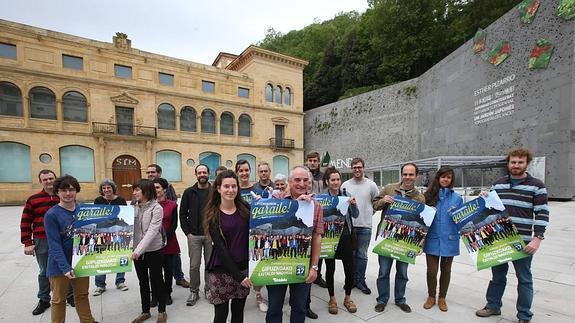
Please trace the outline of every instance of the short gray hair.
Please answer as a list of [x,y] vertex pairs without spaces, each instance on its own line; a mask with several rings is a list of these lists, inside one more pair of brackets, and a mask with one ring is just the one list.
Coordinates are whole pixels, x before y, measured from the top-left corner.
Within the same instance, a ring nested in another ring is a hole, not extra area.
[[115,182],[112,179],[106,178],[100,182],[99,187],[99,192],[102,196],[103,194],[103,189],[102,191],[103,186],[111,186],[114,194],[116,194],[117,190],[117,186]]
[[276,175],[273,180],[274,182],[278,181],[282,181],[286,183],[287,183],[287,177],[284,175],[279,173],[277,174]]
[[310,179],[311,180],[313,180],[313,176],[311,172],[308,167],[304,166],[294,166],[290,171],[288,176],[288,180],[290,180],[293,178],[293,174],[296,169],[302,169],[306,171],[307,172]]

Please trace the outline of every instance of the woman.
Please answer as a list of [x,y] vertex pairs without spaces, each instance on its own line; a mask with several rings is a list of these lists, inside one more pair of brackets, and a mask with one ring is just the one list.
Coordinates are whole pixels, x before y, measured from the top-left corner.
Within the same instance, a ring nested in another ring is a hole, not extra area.
[[243,314],[246,298],[250,291],[252,284],[248,276],[248,255],[249,217],[250,211],[248,205],[242,200],[238,191],[239,183],[237,175],[233,171],[227,170],[217,176],[206,207],[206,215],[204,225],[204,232],[213,242],[213,250],[208,263],[208,291],[207,295],[208,301],[214,305],[214,323],[226,323],[231,299],[231,323],[243,323]]
[[173,302],[171,295],[172,291],[173,265],[176,256],[180,254],[180,249],[176,234],[178,219],[177,205],[175,201],[170,200],[166,198],[166,193],[169,187],[169,184],[167,180],[163,178],[156,178],[153,180],[157,196],[157,201],[161,206],[163,210],[163,215],[162,226],[165,233],[167,242],[166,246],[162,249],[164,258],[163,264],[164,282],[166,294],[166,304],[170,306]]
[[277,174],[274,178],[274,185],[275,189],[272,192],[272,196],[277,196],[281,194],[287,194],[289,193],[288,189],[288,185],[287,178],[285,175],[281,174]]
[[460,206],[463,202],[461,196],[452,189],[454,181],[454,173],[452,169],[443,166],[436,174],[432,183],[425,193],[426,204],[436,208],[436,214],[427,234],[423,251],[426,252],[428,297],[423,306],[425,309],[429,309],[435,305],[436,300],[437,275],[439,267],[441,271],[439,282],[439,297],[437,301],[439,307],[441,311],[447,311],[446,296],[450,280],[453,257],[459,255],[459,237],[457,229],[450,215],[450,211]]
[[[245,159],[241,159],[236,162],[235,167],[235,171],[237,175],[239,182],[239,186],[240,194],[241,198],[249,204],[253,198],[254,186],[249,180],[251,171],[250,163]],[[256,301],[258,309],[263,312],[267,312],[268,307],[263,298],[261,294],[261,286],[253,286],[256,293]],[[264,259],[261,253],[263,249],[259,249],[260,259]],[[269,244],[267,240],[261,242],[263,247],[266,243]],[[267,250],[269,251],[269,245]]]
[[162,208],[156,200],[157,195],[154,184],[151,180],[143,179],[133,185],[133,194],[135,202],[134,235],[134,250],[131,257],[134,263],[139,281],[142,313],[131,322],[134,323],[139,323],[144,321],[151,317],[150,310],[150,282],[151,280],[152,289],[158,300],[158,313],[157,323],[167,322],[165,289],[162,274],[163,255],[162,250],[164,245],[162,228],[163,212]]
[[67,175],[54,180],[54,190],[61,201],[47,211],[44,218],[44,226],[48,243],[48,257],[46,275],[49,279],[52,293],[51,310],[51,322],[65,322],[66,312],[66,298],[70,284],[72,284],[75,307],[81,323],[91,323],[95,322],[91,312],[88,296],[89,282],[89,277],[76,277],[71,264],[73,245],[73,225],[75,220],[76,196],[80,191],[80,185],[74,177]]
[[[336,251],[334,259],[325,259],[326,267],[326,283],[330,299],[328,305],[328,310],[330,314],[338,314],[338,309],[337,302],[334,293],[334,285],[335,259],[341,259],[343,264],[345,277],[344,291],[345,289],[344,306],[350,313],[354,313],[358,310],[351,297],[351,292],[354,286],[354,258],[353,256],[355,239],[352,239],[354,232],[352,218],[357,218],[359,215],[359,211],[357,208],[355,199],[353,197],[349,199],[348,213],[345,216],[344,225]],[[331,196],[345,196],[348,195],[340,190],[341,182],[341,176],[339,171],[333,167],[326,168],[323,179],[324,187],[328,188],[327,193]]]
[[[94,204],[107,205],[127,205],[126,201],[123,197],[116,195],[117,187],[114,181],[110,179],[106,178],[99,184],[99,188],[100,196],[94,199]],[[96,275],[95,280],[96,288],[92,296],[98,296],[106,291],[106,275]],[[125,282],[125,273],[117,273],[115,281],[116,288],[123,291],[127,291],[129,289]]]

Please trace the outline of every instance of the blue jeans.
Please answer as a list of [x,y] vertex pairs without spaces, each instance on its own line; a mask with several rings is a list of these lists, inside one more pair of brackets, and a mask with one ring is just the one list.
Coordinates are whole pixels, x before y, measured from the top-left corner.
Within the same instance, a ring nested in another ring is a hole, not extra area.
[[50,285],[49,280],[46,276],[46,272],[48,257],[48,243],[46,239],[34,239],[34,247],[35,255],[39,268],[38,280],[39,288],[37,296],[40,300],[47,302],[51,302],[50,289]]
[[[379,266],[379,272],[377,280],[378,295],[377,300],[377,304],[387,304],[390,296],[390,272],[394,259],[382,256],[378,256]],[[400,261],[396,261],[396,271],[394,289],[395,304],[402,304],[406,303],[405,294],[408,277],[407,273],[408,269],[408,264]]]
[[[106,286],[106,275],[99,275],[95,276],[95,284],[97,287],[101,287],[105,288]],[[116,277],[115,282],[116,286],[120,284],[125,282],[125,273],[116,273]]]
[[305,321],[306,313],[306,304],[311,285],[303,283],[298,284],[280,285],[272,285],[266,286],[268,294],[268,298],[269,306],[266,315],[266,323],[281,323],[283,316],[283,305],[287,288],[289,285],[290,291],[290,298],[289,302],[291,307],[290,320],[291,323],[301,323]]
[[372,232],[371,228],[363,227],[354,227],[357,237],[357,247],[354,253],[354,260],[355,268],[354,270],[355,284],[361,283],[365,283],[365,275],[368,261],[367,252],[371,238],[371,234]]
[[[517,318],[521,320],[530,320],[534,314],[530,310],[533,298],[533,281],[531,271],[532,256],[512,261],[518,281],[518,296],[516,304],[517,314]],[[493,310],[499,310],[502,306],[502,298],[506,285],[506,277],[510,263],[506,263],[491,268],[492,270],[492,279],[489,284],[486,295],[487,303],[486,307]]]

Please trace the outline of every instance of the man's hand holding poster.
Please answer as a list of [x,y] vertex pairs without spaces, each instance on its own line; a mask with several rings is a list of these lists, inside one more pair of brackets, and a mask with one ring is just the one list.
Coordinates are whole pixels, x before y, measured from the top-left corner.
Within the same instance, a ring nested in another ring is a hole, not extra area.
[[435,210],[428,206],[419,202],[399,196],[393,196],[394,202],[388,207],[383,216],[385,217],[378,229],[375,246],[373,252],[379,255],[395,259],[406,263],[415,264],[415,257],[421,253],[423,244],[429,227],[433,221],[435,214]]
[[278,285],[304,282],[308,275],[311,252],[311,243],[313,227],[313,215],[314,207],[312,202],[287,199],[261,199],[256,202],[254,198],[251,204],[250,223],[249,266],[250,278],[255,286],[270,285]]
[[316,201],[322,206],[323,211],[324,229],[324,233],[322,236],[320,258],[326,258],[333,259],[335,256],[336,249],[345,224],[345,219],[344,217],[347,213],[349,205],[349,197],[345,196],[331,196],[327,194],[322,194],[315,197]]
[[134,213],[134,208],[130,206],[104,205],[81,204],[77,207],[75,216],[73,246],[72,266],[77,277],[81,277],[131,271],[132,267],[130,256],[132,252]]
[[472,259],[478,270],[487,268],[511,261],[523,258],[528,256],[523,250],[525,246],[524,242],[519,235],[498,195],[495,191],[491,191],[487,196],[479,196],[478,198],[464,204],[460,207],[452,212],[452,218],[455,223],[460,233],[461,238]]

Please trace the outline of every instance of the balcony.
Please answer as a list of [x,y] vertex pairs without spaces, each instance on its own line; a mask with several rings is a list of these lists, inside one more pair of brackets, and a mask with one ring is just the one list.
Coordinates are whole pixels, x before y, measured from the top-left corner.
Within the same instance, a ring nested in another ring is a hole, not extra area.
[[93,134],[107,134],[125,136],[151,137],[157,137],[157,129],[154,127],[136,126],[128,124],[119,124],[109,123],[93,122]]
[[269,140],[270,148],[275,149],[283,149],[287,150],[290,149],[294,149],[295,145],[294,143],[294,139],[276,138],[270,138]]

